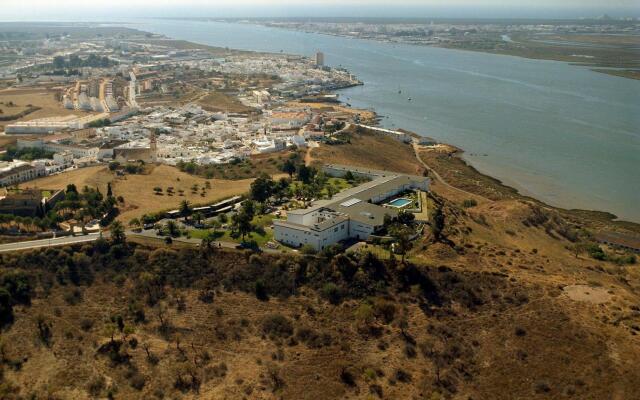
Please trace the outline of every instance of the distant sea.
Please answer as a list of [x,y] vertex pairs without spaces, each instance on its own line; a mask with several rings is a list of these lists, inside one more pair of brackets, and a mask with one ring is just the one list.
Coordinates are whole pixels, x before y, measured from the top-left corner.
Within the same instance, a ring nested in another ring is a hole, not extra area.
[[561,62],[527,59],[509,56],[353,39],[239,23],[201,22],[178,20],[136,20],[130,27],[208,45],[258,51],[281,52],[311,56],[317,51],[323,51],[327,65],[345,67],[365,82],[365,86],[341,90],[340,98],[355,107],[375,109],[383,118],[380,124],[389,128],[404,128],[465,149],[464,158],[480,171],[497,178],[527,194],[555,206],[608,211],[623,219],[640,222],[640,81],[611,76]]

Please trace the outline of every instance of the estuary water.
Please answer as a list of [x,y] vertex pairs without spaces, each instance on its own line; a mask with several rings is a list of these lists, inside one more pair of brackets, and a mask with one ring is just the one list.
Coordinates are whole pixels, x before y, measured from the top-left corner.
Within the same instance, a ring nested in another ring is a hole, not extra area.
[[258,51],[281,52],[313,56],[316,51],[323,51],[327,65],[345,67],[365,82],[364,86],[342,90],[339,97],[355,107],[375,109],[383,118],[380,124],[389,128],[404,128],[465,149],[465,159],[482,172],[497,178],[525,193],[555,206],[609,211],[624,219],[640,222],[640,81],[600,74],[586,68],[559,62],[401,44],[394,44],[270,28],[251,24],[170,20],[139,20],[129,26],[143,30],[208,45]]

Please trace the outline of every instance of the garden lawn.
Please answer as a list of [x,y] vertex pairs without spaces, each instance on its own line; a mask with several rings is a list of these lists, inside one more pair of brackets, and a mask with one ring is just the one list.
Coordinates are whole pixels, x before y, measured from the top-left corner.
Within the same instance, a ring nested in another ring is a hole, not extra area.
[[[242,243],[241,237],[233,238],[230,230],[197,229],[188,231],[191,238],[203,239],[211,233],[215,240],[226,242]],[[273,230],[270,228],[264,228],[264,235],[260,234],[256,232],[252,232],[245,236],[245,243],[254,239],[260,248],[273,239]]]

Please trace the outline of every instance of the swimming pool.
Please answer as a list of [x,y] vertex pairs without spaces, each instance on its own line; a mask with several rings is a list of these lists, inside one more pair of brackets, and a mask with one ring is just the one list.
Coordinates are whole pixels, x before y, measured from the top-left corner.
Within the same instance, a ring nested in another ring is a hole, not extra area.
[[404,198],[396,198],[387,204],[393,207],[401,208],[407,205],[412,203],[412,201],[408,199]]

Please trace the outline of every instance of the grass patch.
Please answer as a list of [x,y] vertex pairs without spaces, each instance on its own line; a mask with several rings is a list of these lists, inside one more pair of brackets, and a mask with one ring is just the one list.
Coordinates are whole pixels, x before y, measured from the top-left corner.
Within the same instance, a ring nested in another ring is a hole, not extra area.
[[[199,229],[189,230],[190,237],[195,238],[202,239],[210,235],[216,240],[225,242],[242,243],[241,237],[235,238],[231,236],[231,231],[227,230]],[[264,234],[256,232],[252,232],[245,237],[245,243],[254,239],[259,246],[263,246],[268,242],[273,240],[273,230],[270,228],[264,228]]]

